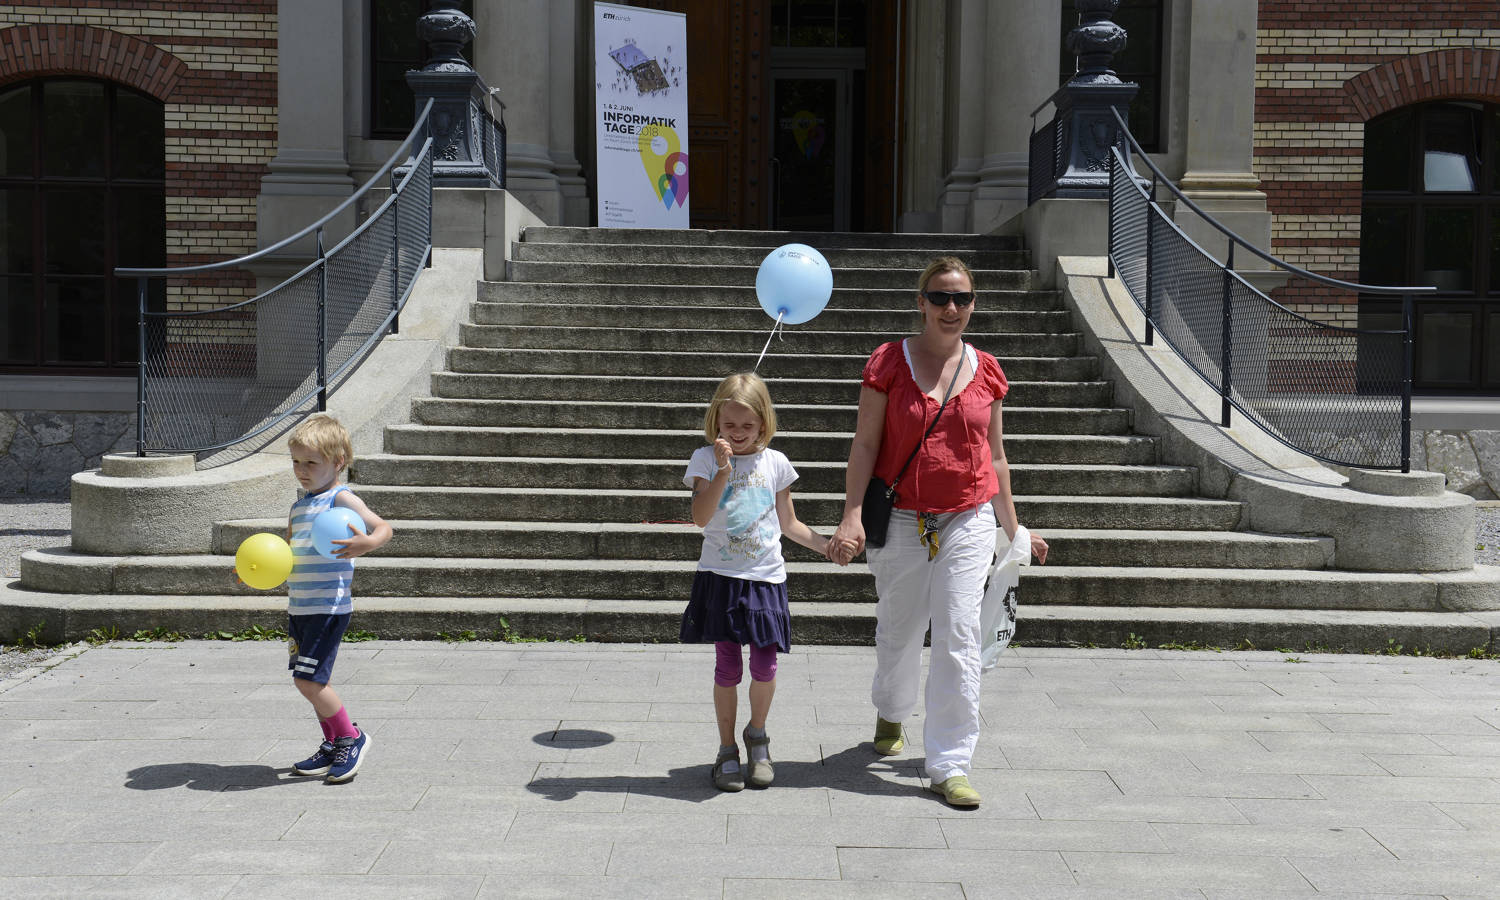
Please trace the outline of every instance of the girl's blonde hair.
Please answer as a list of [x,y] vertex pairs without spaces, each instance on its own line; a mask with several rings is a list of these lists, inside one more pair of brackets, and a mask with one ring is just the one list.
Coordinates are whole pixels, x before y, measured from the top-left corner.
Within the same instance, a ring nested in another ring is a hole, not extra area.
[[753,373],[739,373],[727,377],[720,383],[711,400],[704,419],[704,434],[710,445],[718,438],[721,409],[725,403],[735,402],[750,408],[762,421],[762,430],[756,445],[757,450],[763,449],[768,445],[776,430],[776,416],[769,392],[763,380]]
[[298,446],[313,450],[328,460],[341,460],[340,470],[346,468],[352,463],[352,443],[347,429],[334,417],[320,413],[309,417],[295,427],[288,437],[288,447]]
[[965,276],[969,282],[972,290],[977,290],[972,273],[962,260],[955,256],[948,255],[939,257],[931,261],[920,275],[918,283],[918,292],[925,291],[928,284],[937,275],[948,272],[956,272]]

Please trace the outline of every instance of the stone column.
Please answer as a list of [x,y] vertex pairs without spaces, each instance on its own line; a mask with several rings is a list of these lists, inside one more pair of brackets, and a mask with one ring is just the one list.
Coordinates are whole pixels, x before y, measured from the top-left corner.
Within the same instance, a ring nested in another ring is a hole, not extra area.
[[[575,63],[574,49],[579,26],[578,7],[575,3],[556,2],[549,5],[551,15],[549,52],[550,118],[549,139],[554,170],[561,195],[562,225],[584,226],[588,224],[591,211],[586,182],[577,158],[575,121],[576,117],[578,67]],[[592,65],[585,62],[586,67],[591,73]]]
[[953,0],[948,9],[947,32],[949,43],[947,101],[945,108],[947,141],[952,148],[939,205],[939,229],[946,233],[965,233],[974,231],[972,216],[973,191],[979,179],[985,131],[986,23],[988,0]]
[[[476,39],[478,71],[506,105],[505,120],[507,127],[507,190],[545,222],[556,225],[562,222],[563,196],[555,170],[549,142],[552,132],[553,69],[551,48],[552,6],[567,4],[536,0],[476,0],[475,16],[479,31]],[[562,62],[571,68],[571,58]]]
[[940,229],[938,212],[945,172],[944,145],[947,83],[953,77],[951,66],[955,44],[944,10],[954,4],[947,2],[902,3],[906,26],[901,51],[906,73],[902,102],[904,120],[899,127],[900,154],[903,173],[897,230],[908,232],[932,232]]
[[[1229,2],[1181,4],[1182,14],[1188,17],[1186,101],[1186,147],[1184,170],[1179,185],[1186,195],[1230,229],[1262,249],[1270,247],[1270,215],[1252,168],[1257,9],[1255,0],[1233,0]],[[1222,261],[1227,241],[1189,210],[1180,209],[1174,218],[1187,233]],[[1264,264],[1245,253],[1236,256],[1237,268],[1262,269]]]
[[[1011,0],[987,0],[985,46],[986,74],[980,87],[985,102],[983,156],[973,193],[971,229],[982,234],[996,230],[1024,211],[1027,199],[1029,138],[1031,131],[1030,112],[1058,88],[1059,40],[1062,10],[1059,3],[1016,3]],[[1042,113],[1051,116],[1051,108]]]
[[[354,192],[345,145],[345,72],[343,43],[344,21],[342,0],[279,0],[277,7],[278,47],[278,93],[277,154],[268,164],[257,201],[257,233],[259,246],[265,247],[307,226]],[[353,226],[352,212],[345,226]]]

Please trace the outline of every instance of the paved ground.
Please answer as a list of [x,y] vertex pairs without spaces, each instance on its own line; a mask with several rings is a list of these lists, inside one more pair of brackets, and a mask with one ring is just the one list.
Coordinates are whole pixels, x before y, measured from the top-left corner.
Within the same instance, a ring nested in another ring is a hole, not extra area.
[[1014,649],[984,681],[985,730],[972,779],[986,799],[977,811],[953,811],[922,787],[919,741],[894,761],[872,756],[867,688],[873,657],[867,648],[801,647],[784,659],[770,725],[779,780],[769,790],[720,795],[706,777],[715,743],[708,648],[642,645],[365,643],[346,646],[336,679],[351,711],[373,736],[367,767],[347,786],[291,776],[287,767],[317,742],[308,709],[286,682],[279,643],[188,642],[75,648],[0,685],[0,897],[359,897],[1005,898],[1259,900],[1279,898],[1485,898],[1500,893],[1500,662],[1396,657]]

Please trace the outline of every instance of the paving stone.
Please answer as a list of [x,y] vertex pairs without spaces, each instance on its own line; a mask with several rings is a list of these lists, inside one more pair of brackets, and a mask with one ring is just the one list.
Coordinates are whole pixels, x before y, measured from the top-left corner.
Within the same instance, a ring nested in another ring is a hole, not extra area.
[[[1260,900],[1491,897],[1500,872],[1500,737],[1464,729],[1496,713],[1493,662],[1318,656],[1314,672],[1277,654],[1193,654],[1049,649],[1008,655],[1005,683],[986,677],[985,725],[971,778],[985,797],[976,810],[954,810],[925,788],[918,716],[909,721],[910,749],[894,759],[871,753],[868,648],[803,648],[772,709],[777,781],[769,790],[722,794],[707,779],[715,725],[704,692],[712,655],[673,645],[358,644],[344,661],[359,678],[343,693],[375,741],[367,767],[347,786],[288,774],[318,737],[311,713],[288,685],[276,645],[191,642],[95,647],[0,689],[0,896],[261,897],[308,891],[382,897],[875,897]],[[1267,731],[1265,716],[1280,721],[1328,716],[1370,730]],[[309,855],[310,841],[334,849]]]

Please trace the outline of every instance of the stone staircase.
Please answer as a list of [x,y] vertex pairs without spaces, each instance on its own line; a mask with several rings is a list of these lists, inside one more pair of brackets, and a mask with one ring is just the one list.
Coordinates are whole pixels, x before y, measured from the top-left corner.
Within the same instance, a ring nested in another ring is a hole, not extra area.
[[[429,637],[441,631],[495,633],[500,615],[519,633],[610,640],[673,640],[700,544],[680,475],[698,445],[704,406],[723,375],[752,368],[772,326],[752,288],[757,267],[770,248],[795,240],[819,247],[835,271],[835,292],[824,313],[773,341],[760,369],[776,401],[780,430],[774,442],[802,473],[793,493],[800,518],[827,534],[841,515],[843,478],[863,361],[874,347],[915,327],[915,279],[931,256],[957,252],[974,269],[981,296],[966,337],[999,359],[1012,384],[1004,418],[1019,518],[1052,544],[1051,563],[1023,572],[1022,643],[1176,643],[1227,646],[1358,646],[1357,626],[1381,626],[1364,643],[1381,647],[1413,611],[1438,613],[1434,587],[1421,576],[1332,571],[1332,539],[1243,532],[1241,503],[1196,497],[1194,469],[1159,464],[1157,439],[1132,433],[1129,411],[1112,407],[1112,385],[1099,379],[1057,291],[1043,290],[1017,238],[980,236],[635,231],[539,227],[515,245],[507,282],[483,284],[461,341],[406,424],[387,429],[384,452],[357,459],[351,476],[360,495],[395,526],[395,540],[360,563],[356,592],[362,627],[387,637]],[[795,634],[802,642],[869,642],[873,634],[874,586],[863,563],[837,568],[788,541],[786,545]],[[233,549],[253,531],[284,529],[283,519],[223,521],[210,555],[120,558],[107,584],[116,594],[224,595]],[[77,562],[62,552],[28,556],[22,583],[46,590],[64,576],[50,570]]]

